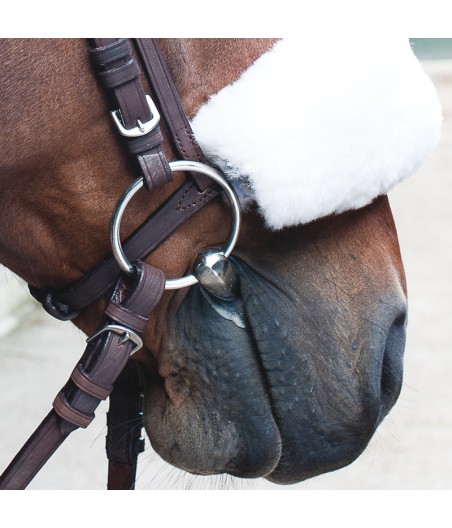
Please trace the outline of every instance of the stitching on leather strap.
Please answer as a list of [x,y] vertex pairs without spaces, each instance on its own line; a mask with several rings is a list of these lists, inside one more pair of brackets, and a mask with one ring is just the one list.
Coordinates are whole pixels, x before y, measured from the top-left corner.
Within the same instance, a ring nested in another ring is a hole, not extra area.
[[208,198],[214,191],[215,190],[211,189],[200,197],[199,199],[192,202],[183,206],[182,205],[184,199],[186,194],[191,190],[191,187],[186,190],[176,206],[176,210],[179,211],[183,211],[189,208],[190,207],[194,207],[198,205],[200,203]]

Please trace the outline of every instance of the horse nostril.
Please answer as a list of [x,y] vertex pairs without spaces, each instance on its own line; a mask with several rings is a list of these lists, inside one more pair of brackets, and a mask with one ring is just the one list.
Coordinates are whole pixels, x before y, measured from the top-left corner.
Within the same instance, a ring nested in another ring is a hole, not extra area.
[[403,368],[403,354],[405,346],[406,312],[404,312],[396,317],[387,334],[382,364],[381,375],[381,397],[384,410],[386,413],[393,406],[400,392],[402,384]]

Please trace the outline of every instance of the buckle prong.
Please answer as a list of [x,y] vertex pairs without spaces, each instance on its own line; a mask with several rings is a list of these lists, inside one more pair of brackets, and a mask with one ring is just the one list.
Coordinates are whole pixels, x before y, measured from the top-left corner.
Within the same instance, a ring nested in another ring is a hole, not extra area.
[[146,100],[148,104],[151,115],[151,119],[143,123],[137,118],[137,126],[133,128],[129,129],[125,128],[124,125],[120,110],[111,111],[111,114],[116,125],[121,135],[128,137],[139,137],[148,133],[152,131],[158,124],[160,120],[160,115],[152,99],[149,95],[145,95]]
[[142,122],[140,121],[142,120],[137,119],[137,127],[139,128],[140,132],[144,134],[145,132],[145,128]]

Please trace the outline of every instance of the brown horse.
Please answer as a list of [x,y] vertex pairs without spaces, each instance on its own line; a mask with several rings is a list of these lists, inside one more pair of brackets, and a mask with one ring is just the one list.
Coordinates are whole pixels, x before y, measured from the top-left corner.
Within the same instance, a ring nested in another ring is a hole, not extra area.
[[[233,260],[238,273],[246,323],[241,327],[212,309],[200,286],[165,292],[145,331],[145,348],[137,355],[145,377],[145,428],[154,448],[168,463],[197,474],[227,473],[242,477],[264,477],[276,483],[292,483],[348,465],[363,451],[376,429],[395,402],[401,387],[406,314],[406,287],[397,236],[387,198],[383,196],[364,208],[275,232],[266,228],[260,215],[252,209],[244,215],[244,224]],[[109,252],[109,222],[115,203],[135,176],[125,153],[121,150],[104,97],[92,73],[84,40],[3,40],[0,47],[2,79],[0,86],[2,123],[0,145],[0,262],[34,286],[60,288],[83,276]],[[192,118],[209,96],[232,82],[274,43],[269,39],[161,39],[160,44],[188,116]],[[228,208],[217,198],[178,229],[146,259],[169,277],[184,275],[201,249],[223,242],[228,232]],[[131,204],[123,222],[123,235],[131,233],[183,180],[180,174],[173,183],[149,197],[139,194]],[[96,328],[102,315],[103,300],[82,311],[74,323],[89,336]],[[176,159],[168,143],[168,159]]]

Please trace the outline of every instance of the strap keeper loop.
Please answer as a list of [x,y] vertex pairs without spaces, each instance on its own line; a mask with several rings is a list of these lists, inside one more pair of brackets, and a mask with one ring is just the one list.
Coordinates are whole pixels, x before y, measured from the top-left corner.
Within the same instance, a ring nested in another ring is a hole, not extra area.
[[75,319],[80,314],[79,310],[71,310],[71,307],[55,298],[53,290],[43,290],[29,285],[29,289],[30,293],[37,301],[41,303],[45,311],[57,319],[63,321]]
[[95,417],[94,413],[88,415],[72,407],[66,399],[63,393],[60,391],[56,397],[53,403],[53,407],[56,413],[64,420],[78,427],[84,428],[88,427],[88,426]]
[[97,66],[102,66],[120,59],[130,56],[132,52],[131,43],[130,45],[129,39],[122,38],[106,46],[100,47],[94,49],[90,49],[90,56],[93,63]]
[[105,385],[97,381],[87,374],[80,362],[74,369],[71,375],[71,379],[76,386],[81,390],[91,396],[100,400],[105,400],[110,394],[113,389],[113,386]]

